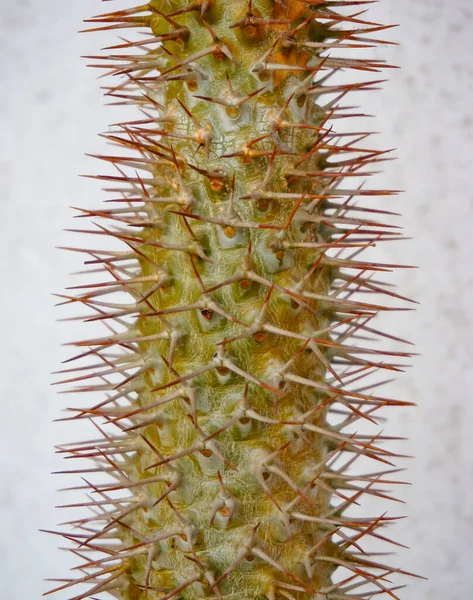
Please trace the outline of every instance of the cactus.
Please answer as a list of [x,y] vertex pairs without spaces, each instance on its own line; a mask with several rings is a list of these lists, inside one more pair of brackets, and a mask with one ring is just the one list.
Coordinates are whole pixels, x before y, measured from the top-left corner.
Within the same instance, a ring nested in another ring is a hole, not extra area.
[[[407,301],[377,279],[377,275],[397,267],[358,259],[361,250],[399,237],[399,230],[379,220],[388,212],[358,201],[395,192],[367,189],[360,183],[387,154],[366,148],[367,132],[336,133],[340,120],[360,115],[342,104],[348,93],[376,88],[378,71],[388,67],[383,61],[342,56],[347,49],[362,52],[379,44],[378,34],[389,27],[369,21],[363,0],[152,0],[147,4],[91,18],[92,30],[123,29],[123,37],[96,65],[111,73],[105,95],[116,103],[137,106],[135,119],[116,125],[104,136],[118,150],[100,158],[117,169],[113,175],[102,175],[112,196],[106,209],[80,211],[97,225],[86,232],[121,244],[121,249],[78,249],[89,257],[86,263],[106,275],[102,281],[80,286],[62,296],[63,302],[88,308],[87,321],[102,321],[108,329],[104,336],[75,343],[82,366],[67,365],[62,383],[73,384],[72,392],[107,392],[99,403],[73,409],[71,420],[90,419],[99,438],[59,448],[70,458],[93,458],[97,465],[73,470],[84,475],[92,512],[73,521],[74,529],[63,534],[80,558],[80,576],[63,581],[53,592],[86,582],[88,589],[73,597],[79,600],[107,592],[120,599],[331,600],[367,599],[379,594],[397,598],[390,575],[400,572],[362,549],[365,540],[392,542],[383,532],[392,519],[384,514],[372,518],[352,516],[350,509],[368,495],[390,500],[394,453],[383,446],[383,435],[356,433],[366,423],[377,423],[381,408],[409,404],[378,395],[372,373],[398,372],[407,353],[373,348],[366,339],[399,339],[373,327],[373,318],[381,311],[398,309],[391,300]],[[360,474],[353,466],[360,457],[374,467]],[[338,72],[354,73],[353,82],[340,82]],[[130,28],[146,34],[129,41]],[[100,482],[91,481],[93,472],[103,474]]]

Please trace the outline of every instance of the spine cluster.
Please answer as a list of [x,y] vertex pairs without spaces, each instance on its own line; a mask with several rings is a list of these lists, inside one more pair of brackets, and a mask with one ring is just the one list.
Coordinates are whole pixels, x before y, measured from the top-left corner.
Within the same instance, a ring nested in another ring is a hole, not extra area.
[[[387,154],[367,148],[368,132],[336,133],[340,121],[360,114],[343,102],[348,94],[377,87],[376,73],[389,66],[378,60],[342,57],[345,50],[374,48],[385,26],[366,20],[366,1],[276,0],[154,0],[146,4],[93,17],[93,30],[116,29],[122,37],[96,65],[110,72],[106,94],[114,103],[136,106],[136,119],[116,125],[104,136],[116,150],[99,158],[115,168],[114,174],[100,176],[111,195],[105,208],[81,213],[91,219],[90,240],[103,236],[122,245],[121,250],[82,249],[92,270],[101,269],[104,281],[75,286],[62,300],[87,310],[86,321],[101,321],[107,330],[103,337],[73,343],[79,350],[63,372],[74,393],[103,391],[101,402],[73,409],[71,419],[92,421],[98,438],[59,448],[71,459],[94,459],[96,466],[79,467],[89,496],[81,506],[93,510],[69,523],[74,527],[64,535],[79,558],[79,576],[58,584],[56,592],[85,582],[87,588],[72,597],[81,600],[106,592],[122,600],[334,600],[369,599],[379,594],[397,598],[389,577],[397,571],[363,550],[367,538],[391,542],[383,531],[392,519],[384,514],[360,518],[345,514],[367,494],[390,500],[394,454],[383,446],[383,436],[358,433],[366,422],[376,423],[382,407],[408,404],[378,395],[372,374],[400,370],[407,353],[375,349],[370,339],[398,339],[375,328],[373,318],[382,311],[399,309],[392,301],[406,301],[378,279],[396,266],[360,260],[363,249],[399,237],[399,230],[381,220],[387,211],[363,205],[363,199],[392,194],[359,184]],[[360,475],[355,464],[361,456],[374,466]],[[341,71],[353,72],[354,83],[336,83]],[[357,72],[375,74],[357,83]]]

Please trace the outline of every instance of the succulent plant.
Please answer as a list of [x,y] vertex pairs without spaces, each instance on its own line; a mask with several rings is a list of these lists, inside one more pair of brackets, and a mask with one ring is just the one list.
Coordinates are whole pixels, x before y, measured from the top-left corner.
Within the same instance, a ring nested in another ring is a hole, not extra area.
[[[73,592],[76,600],[107,592],[122,600],[194,600],[206,598],[245,600],[367,600],[379,594],[397,598],[390,575],[399,572],[362,548],[366,540],[391,542],[383,531],[390,522],[381,499],[389,499],[395,453],[384,447],[382,434],[363,433],[364,423],[376,424],[383,408],[409,404],[378,395],[376,373],[396,372],[407,353],[378,347],[370,339],[400,340],[376,328],[373,318],[407,300],[377,278],[397,266],[360,259],[361,251],[400,236],[371,199],[395,193],[365,188],[363,182],[387,153],[367,148],[368,132],[346,131],[345,120],[361,114],[343,104],[347,95],[378,87],[378,72],[390,65],[361,55],[378,44],[386,26],[371,22],[364,1],[320,0],[154,0],[127,10],[117,10],[91,18],[93,31],[115,29],[125,36],[94,64],[108,72],[106,94],[115,104],[135,106],[136,115],[103,135],[117,149],[100,158],[116,170],[102,177],[111,196],[106,207],[80,213],[94,222],[89,239],[110,241],[83,250],[92,269],[102,271],[103,280],[76,286],[62,297],[65,303],[87,308],[87,321],[101,321],[107,328],[104,336],[74,343],[78,350],[63,372],[73,392],[102,392],[102,401],[72,409],[72,420],[90,420],[97,435],[92,440],[59,448],[70,458],[93,458],[96,466],[79,467],[89,495],[81,506],[93,509],[72,522],[73,529],[62,534],[80,559],[80,576],[62,581],[55,591],[86,583],[87,591]],[[369,495],[379,497],[381,513],[371,518],[354,516],[351,509]]]

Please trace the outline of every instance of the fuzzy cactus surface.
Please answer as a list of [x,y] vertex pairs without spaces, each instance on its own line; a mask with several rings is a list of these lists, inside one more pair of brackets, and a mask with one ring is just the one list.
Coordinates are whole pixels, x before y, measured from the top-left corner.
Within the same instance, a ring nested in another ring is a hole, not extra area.
[[[391,542],[384,531],[392,518],[385,514],[395,456],[381,434],[363,434],[364,423],[376,423],[384,407],[408,404],[378,394],[376,374],[397,371],[408,353],[377,348],[370,339],[400,340],[372,324],[378,313],[404,306],[406,301],[378,278],[395,267],[360,258],[363,249],[399,237],[399,230],[383,220],[386,211],[373,207],[372,199],[394,192],[370,189],[361,183],[387,155],[369,148],[368,132],[337,132],[337,125],[361,113],[344,101],[376,87],[384,62],[363,57],[389,27],[369,21],[369,2],[333,0],[153,0],[149,3],[96,16],[88,23],[93,30],[116,29],[121,39],[93,64],[108,71],[107,99],[136,107],[136,117],[116,125],[104,135],[114,149],[100,158],[116,170],[102,176],[111,197],[105,207],[80,213],[91,220],[90,239],[110,239],[113,249],[88,247],[86,263],[104,277],[61,295],[64,302],[88,310],[85,320],[102,321],[107,329],[102,337],[75,342],[78,354],[69,360],[60,383],[72,385],[72,392],[103,392],[102,401],[72,409],[72,418],[92,421],[95,438],[59,448],[70,458],[93,459],[96,464],[76,469],[86,481],[88,513],[78,516],[64,535],[79,558],[80,574],[58,584],[57,591],[88,583],[87,590],[71,591],[73,600],[95,598],[104,591],[121,600],[341,600],[397,597],[390,579],[396,570],[363,550],[366,540]],[[365,495],[378,496],[381,510],[372,518],[351,516],[350,507],[363,503]],[[373,465],[361,473],[354,470],[359,458]],[[337,79],[341,71],[354,74],[351,83]]]

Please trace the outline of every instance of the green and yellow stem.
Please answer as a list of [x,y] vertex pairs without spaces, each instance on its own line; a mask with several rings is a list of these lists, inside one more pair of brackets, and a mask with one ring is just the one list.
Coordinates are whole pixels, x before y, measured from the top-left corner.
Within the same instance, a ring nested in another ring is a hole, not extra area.
[[[343,58],[343,49],[375,46],[383,26],[365,20],[364,2],[309,0],[153,0],[147,4],[93,18],[94,29],[123,29],[123,37],[100,65],[112,73],[107,95],[118,102],[137,106],[136,119],[117,126],[105,136],[117,150],[102,159],[116,167],[116,175],[102,175],[113,194],[111,206],[82,213],[102,222],[93,232],[123,242],[123,251],[86,250],[94,267],[103,266],[104,283],[87,285],[65,300],[87,306],[110,329],[105,337],[78,342],[79,356],[96,364],[68,371],[66,383],[78,383],[80,391],[106,390],[106,399],[94,406],[74,410],[74,419],[92,419],[102,437],[63,449],[72,458],[93,458],[109,478],[108,483],[88,484],[94,515],[78,520],[66,539],[75,542],[85,575],[58,588],[88,581],[91,589],[74,600],[107,591],[122,600],[223,600],[364,600],[381,593],[396,599],[389,580],[394,570],[362,552],[364,538],[388,539],[379,532],[389,521],[388,517],[354,518],[344,512],[366,494],[389,497],[382,489],[395,455],[379,445],[383,438],[344,432],[367,421],[375,422],[381,407],[406,404],[370,393],[363,378],[376,370],[398,371],[401,352],[383,353],[365,346],[364,336],[385,335],[371,326],[378,312],[394,308],[379,301],[383,293],[399,298],[371,276],[395,266],[358,260],[362,248],[396,237],[397,231],[376,219],[382,211],[362,208],[356,200],[391,192],[367,190],[358,182],[384,154],[364,147],[367,134],[336,134],[337,120],[351,115],[340,105],[347,93],[372,88],[376,81],[338,83],[331,77],[339,71],[376,72],[389,65],[376,60]],[[362,455],[376,462],[373,475],[352,475],[351,464]],[[130,27],[146,33],[129,42]],[[346,575],[336,583],[331,577],[342,566]],[[108,297],[126,291],[129,303]]]

